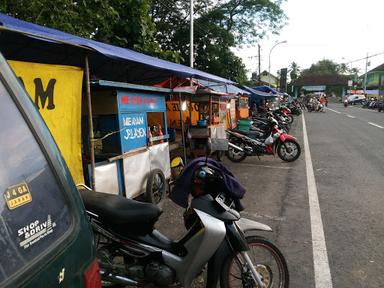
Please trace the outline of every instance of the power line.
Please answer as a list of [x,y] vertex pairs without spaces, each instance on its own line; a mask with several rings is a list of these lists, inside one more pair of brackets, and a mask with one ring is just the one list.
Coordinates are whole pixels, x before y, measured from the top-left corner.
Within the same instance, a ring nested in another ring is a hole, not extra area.
[[367,56],[363,58],[361,58],[347,62],[344,64],[348,64],[361,61],[363,60],[370,59],[370,58],[378,56],[384,54],[384,52],[379,52],[381,53],[372,54],[374,55]]

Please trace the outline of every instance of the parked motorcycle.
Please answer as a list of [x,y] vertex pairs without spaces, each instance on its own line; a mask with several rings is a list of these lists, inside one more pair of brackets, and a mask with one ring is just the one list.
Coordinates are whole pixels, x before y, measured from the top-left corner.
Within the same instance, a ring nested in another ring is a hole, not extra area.
[[279,129],[275,125],[267,138],[252,138],[239,131],[227,130],[229,145],[227,153],[228,159],[233,162],[241,162],[248,156],[260,156],[265,154],[274,155],[278,155],[281,160],[288,162],[293,162],[301,155],[301,148],[295,137],[285,133]]
[[302,111],[302,109],[299,103],[292,103],[288,105],[288,107],[290,110],[292,115],[297,115],[297,116],[301,115]]
[[250,129],[253,130],[266,130],[270,129],[270,125],[271,121],[275,123],[278,127],[286,133],[288,133],[290,129],[290,125],[287,120],[277,113],[271,112],[273,111],[270,111],[266,113],[267,114],[252,117],[252,123]]
[[181,239],[176,241],[169,239],[153,227],[162,211],[154,204],[138,202],[119,196],[85,190],[80,190],[94,233],[101,270],[101,276],[105,285],[120,284],[126,286],[139,286],[153,285],[157,287],[190,287],[193,280],[207,266],[206,287],[232,288],[237,287],[276,287],[285,288],[289,287],[289,276],[286,262],[283,255],[276,246],[264,238],[254,235],[259,231],[273,231],[269,226],[248,219],[242,218],[237,210],[234,198],[227,188],[217,189],[219,187],[227,187],[222,173],[208,165],[203,165],[193,173],[192,185],[198,185],[188,209],[184,215],[184,222],[188,231]]
[[282,113],[282,114],[285,118],[288,123],[291,124],[293,123],[294,119],[293,115],[291,114],[293,114],[291,108],[290,108],[286,106],[281,106],[280,108],[275,111],[279,112]]

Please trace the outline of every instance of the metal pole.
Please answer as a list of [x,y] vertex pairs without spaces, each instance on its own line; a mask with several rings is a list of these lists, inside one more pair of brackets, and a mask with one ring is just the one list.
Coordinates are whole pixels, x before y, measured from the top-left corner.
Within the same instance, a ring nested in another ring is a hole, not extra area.
[[258,81],[257,85],[260,85],[261,79],[261,58],[260,54],[261,50],[260,44],[258,44]]
[[91,162],[91,188],[95,190],[95,164],[94,143],[93,123],[92,110],[91,98],[90,89],[90,79],[89,68],[88,55],[86,55],[85,58],[85,65],[86,87],[86,91],[88,114],[89,138],[90,142]]
[[364,89],[364,95],[366,95],[366,89],[367,75],[368,59],[368,54],[367,52],[366,61],[365,68],[364,83],[364,87],[363,85]]
[[182,116],[182,108],[181,93],[179,93],[179,104],[180,120],[182,136],[183,154],[184,159],[184,163],[185,165],[187,164],[186,153],[186,148],[185,137],[183,121]]
[[193,0],[190,0],[190,67],[193,68],[194,64],[194,30],[193,17],[194,13]]
[[[279,42],[274,45],[270,50],[269,55],[269,64],[268,68],[269,66],[268,70],[269,76],[270,78],[271,72],[270,74],[271,62],[271,55],[272,51],[276,46],[280,44],[287,43],[287,41],[285,40],[280,42]],[[271,86],[270,84],[269,82],[269,86]]]

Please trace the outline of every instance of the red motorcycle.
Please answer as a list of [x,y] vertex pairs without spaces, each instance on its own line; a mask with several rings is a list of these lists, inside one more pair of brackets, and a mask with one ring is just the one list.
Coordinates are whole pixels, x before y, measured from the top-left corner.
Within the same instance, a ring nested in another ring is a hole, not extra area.
[[227,158],[233,162],[241,162],[248,156],[260,156],[265,154],[274,155],[278,155],[281,160],[288,162],[293,162],[301,155],[301,148],[295,137],[284,132],[274,125],[272,130],[268,137],[264,138],[251,138],[251,134],[245,132],[229,130],[226,131],[229,139],[229,145],[227,153]]

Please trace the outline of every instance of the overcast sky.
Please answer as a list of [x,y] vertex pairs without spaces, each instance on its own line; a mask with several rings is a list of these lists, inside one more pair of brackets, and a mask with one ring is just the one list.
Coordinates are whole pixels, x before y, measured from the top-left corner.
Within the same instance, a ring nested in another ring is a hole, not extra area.
[[[273,36],[260,41],[261,49],[261,70],[268,70],[269,54],[272,47],[275,43],[286,40],[287,43],[278,45],[271,51],[271,73],[275,74],[281,68],[288,67],[291,62],[295,61],[303,69],[308,68],[311,64],[323,59],[330,59],[338,63],[347,62],[365,57],[367,53],[370,55],[384,52],[384,0],[287,0],[283,5],[283,9],[289,18],[288,23],[278,36]],[[238,56],[242,58],[248,70],[256,71],[257,67],[257,46],[245,46],[234,51]],[[384,54],[369,59],[371,65],[368,70],[384,63]],[[348,64],[360,69],[360,74],[364,73],[365,65],[365,60]]]

